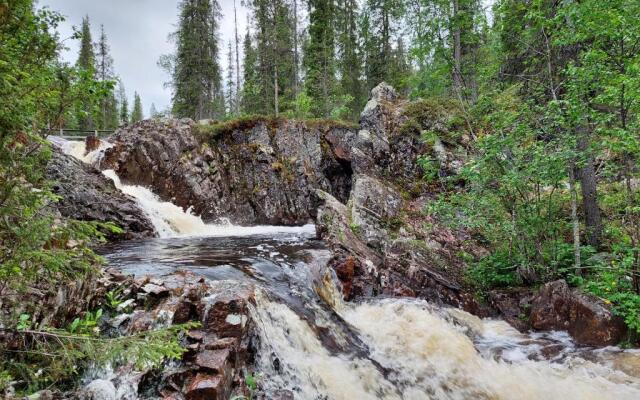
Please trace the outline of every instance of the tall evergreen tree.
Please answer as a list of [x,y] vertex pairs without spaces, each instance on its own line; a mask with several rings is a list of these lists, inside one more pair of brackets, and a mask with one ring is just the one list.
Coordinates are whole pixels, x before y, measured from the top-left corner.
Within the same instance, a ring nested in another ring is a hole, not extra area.
[[124,85],[120,82],[118,89],[119,116],[119,124],[127,124],[129,121],[129,109],[128,100],[125,89]]
[[153,119],[158,118],[160,115],[156,108],[155,104],[153,102],[150,107],[149,116]]
[[361,78],[363,61],[361,52],[359,50],[359,37],[357,20],[358,12],[358,0],[338,0],[336,10],[336,26],[337,58],[336,68],[340,79],[341,96],[351,96],[351,101],[346,104],[349,110],[350,118],[355,120],[359,114],[366,98],[362,86]]
[[239,98],[241,90],[240,73],[240,58],[239,53],[240,41],[239,37],[238,30],[237,9],[236,0],[234,0],[234,25],[235,47],[235,80],[236,78],[235,87],[235,91],[236,95],[235,102],[235,113],[239,115],[240,109],[240,103]]
[[332,109],[336,86],[335,67],[335,13],[334,0],[309,0],[310,15],[309,38],[304,48],[305,86],[306,93],[313,100],[313,107],[312,111],[316,116],[329,117]]
[[397,29],[398,22],[403,13],[404,2],[401,0],[367,0],[365,4],[365,10],[363,16],[363,30],[364,48],[366,53],[366,71],[365,69],[368,90],[372,88],[383,81],[392,81],[396,78],[392,75],[393,69],[393,45],[394,39]]
[[80,34],[80,49],[78,59],[76,65],[82,69],[87,71],[91,71],[93,76],[95,72],[95,63],[96,59],[93,44],[90,25],[89,17],[85,16],[83,19]]
[[144,117],[141,99],[138,93],[136,91],[134,94],[134,104],[130,119],[131,123],[134,123],[140,121],[144,119]]
[[173,113],[178,117],[189,117],[197,120],[221,117],[224,113],[224,99],[222,85],[221,70],[218,60],[219,55],[218,36],[220,9],[217,0],[182,0],[179,5],[179,25],[175,37],[177,44],[172,73],[173,97]]
[[258,77],[257,82],[260,95],[258,106],[255,112],[266,114],[275,114],[288,109],[293,102],[295,94],[295,87],[294,44],[294,32],[292,15],[289,5],[283,0],[253,0],[251,4],[256,28],[255,38],[256,42]]
[[[89,17],[87,16],[83,18],[80,34],[80,49],[78,59],[76,65],[82,72],[82,78],[88,82],[94,79],[95,73],[95,54],[93,46]],[[93,117],[94,107],[93,101],[91,97],[87,95],[82,97],[76,110],[77,128],[83,130],[92,130],[95,126]]]
[[225,95],[227,110],[228,115],[232,115],[236,113],[236,108],[237,98],[235,89],[236,87],[236,82],[234,70],[235,69],[234,60],[234,53],[232,43],[230,40],[228,43],[227,61],[226,82],[226,91]]
[[[96,52],[95,57],[95,65],[96,79],[103,84],[111,86],[116,77],[113,68],[113,59],[110,54],[110,48],[107,41],[107,37],[102,24],[101,26],[100,36],[98,41],[95,45]],[[98,129],[113,129],[117,126],[118,112],[114,93],[111,90],[110,93],[100,100],[99,108],[96,120]]]
[[247,30],[243,43],[243,51],[244,55],[243,64],[243,84],[240,96],[241,109],[243,113],[248,114],[259,112],[263,100],[260,97],[260,90],[258,77],[257,64],[258,61],[257,52],[253,44],[251,34],[249,30]]

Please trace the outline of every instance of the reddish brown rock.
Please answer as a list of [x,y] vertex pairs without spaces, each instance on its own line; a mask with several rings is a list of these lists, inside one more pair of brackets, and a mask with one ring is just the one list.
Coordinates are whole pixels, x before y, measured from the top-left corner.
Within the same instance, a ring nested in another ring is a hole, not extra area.
[[230,287],[228,282],[214,282],[211,292],[215,294],[203,299],[197,309],[203,323],[203,329],[209,333],[212,333],[222,338],[227,337],[243,337],[247,332],[247,326],[249,311],[247,306],[255,301],[253,288],[248,286],[239,286],[235,283]]
[[559,280],[543,285],[532,303],[530,317],[532,328],[540,330],[567,330],[579,344],[598,346],[604,346],[617,344],[622,339],[626,332],[626,328],[622,319],[614,315],[603,301],[594,296],[586,294],[577,289],[571,290],[565,280]]
[[128,333],[133,334],[143,332],[148,330],[152,328],[156,319],[150,313],[143,311],[136,311],[131,317],[130,323],[128,327]]
[[238,345],[238,338],[229,337],[225,338],[218,338],[207,336],[204,340],[204,348],[207,350],[231,349],[235,349]]
[[189,383],[186,392],[186,400],[226,400],[227,384],[225,377],[221,375],[197,374]]
[[193,304],[185,299],[173,297],[168,297],[157,309],[157,313],[164,311],[170,313],[172,316],[172,324],[182,324],[186,323],[190,321],[195,308]]
[[85,137],[85,146],[86,152],[87,154],[98,149],[100,146],[101,142],[99,138],[93,135]]
[[228,362],[230,354],[230,350],[227,348],[223,349],[215,350],[204,350],[197,354],[195,360],[195,364],[200,368],[211,372],[220,373],[224,372]]

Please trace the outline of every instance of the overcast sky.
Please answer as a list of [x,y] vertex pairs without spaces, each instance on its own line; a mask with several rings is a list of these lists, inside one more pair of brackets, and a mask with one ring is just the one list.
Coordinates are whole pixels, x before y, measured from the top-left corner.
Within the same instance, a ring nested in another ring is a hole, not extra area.
[[[68,49],[63,52],[63,58],[72,63],[77,60],[79,41],[68,39],[72,34],[74,26],[80,27],[83,16],[89,15],[94,42],[99,38],[100,24],[104,25],[114,62],[115,71],[122,79],[130,99],[136,90],[141,96],[146,117],[153,102],[158,110],[162,110],[170,105],[171,97],[170,89],[165,89],[164,84],[169,78],[165,72],[156,65],[160,55],[171,53],[174,45],[168,41],[168,35],[176,29],[178,0],[40,0],[38,4],[60,12],[67,18],[60,27],[59,31],[61,39],[67,39],[64,43]],[[221,66],[226,67],[227,42],[234,36],[233,0],[219,0],[223,15],[220,32]],[[237,0],[239,32],[241,39],[246,29],[247,13]]]

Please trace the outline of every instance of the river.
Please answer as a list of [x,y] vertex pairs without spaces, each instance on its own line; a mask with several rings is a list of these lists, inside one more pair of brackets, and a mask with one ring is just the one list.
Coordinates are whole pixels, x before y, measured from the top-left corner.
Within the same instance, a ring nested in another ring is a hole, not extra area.
[[[148,188],[121,183],[114,171],[102,171],[123,192],[134,197],[153,223],[160,237],[109,245],[99,249],[112,266],[131,274],[161,276],[184,268],[211,279],[250,282],[259,288],[252,314],[260,339],[255,364],[261,388],[268,397],[282,389],[290,390],[298,400],[371,399],[441,400],[450,399],[593,399],[640,400],[640,351],[614,348],[596,349],[577,346],[565,332],[541,332],[521,334],[501,320],[480,319],[457,309],[437,307],[419,299],[384,298],[352,303],[343,302],[331,271],[324,268],[330,253],[315,236],[314,226],[290,227],[264,226],[244,227],[231,224],[207,224],[191,212],[161,200]],[[107,143],[95,152],[85,155],[81,144],[53,140],[68,153],[88,163],[98,164]]]

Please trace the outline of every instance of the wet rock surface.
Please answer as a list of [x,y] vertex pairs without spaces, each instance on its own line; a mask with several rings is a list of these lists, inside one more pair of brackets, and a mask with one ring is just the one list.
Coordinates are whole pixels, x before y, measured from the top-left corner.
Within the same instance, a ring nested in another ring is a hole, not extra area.
[[530,317],[532,327],[541,330],[567,330],[577,342],[586,345],[600,346],[615,345],[624,337],[626,330],[624,323],[620,317],[614,316],[609,307],[601,300],[591,295],[584,293],[577,289],[570,289],[564,279],[544,284],[532,301]]
[[[423,188],[417,187],[423,174],[418,165],[417,158],[429,150],[418,132],[407,134],[399,131],[409,118],[405,115],[406,101],[399,99],[394,89],[383,83],[372,91],[371,97],[360,118],[360,129],[350,151],[354,173],[352,189],[348,201],[344,204],[338,199],[325,192],[317,192],[320,204],[317,222],[320,236],[331,245],[336,255],[332,262],[346,298],[381,295],[425,298],[437,303],[458,306],[481,315],[489,315],[490,311],[465,291],[460,279],[465,264],[454,255],[460,248],[456,238],[443,232],[435,232],[424,229],[424,222],[414,217],[420,214],[429,200]],[[424,196],[416,201],[408,194],[418,192]],[[411,224],[413,218],[417,223]]]
[[112,270],[108,272],[110,281],[122,281],[119,287],[131,301],[128,306],[129,312],[113,316],[106,324],[114,328],[118,334],[128,335],[168,326],[190,322],[199,322],[202,327],[189,330],[183,340],[186,351],[181,362],[168,364],[157,377],[157,371],[142,371],[142,376],[133,389],[135,393],[145,393],[146,398],[210,400],[231,398],[232,393],[242,392],[240,374],[249,356],[252,337],[252,322],[249,317],[249,305],[255,303],[254,287],[249,284],[240,284],[234,281],[212,281],[188,272],[180,272],[159,278],[144,277],[133,279]]
[[151,222],[133,199],[116,189],[113,182],[96,169],[83,163],[69,155],[64,154],[54,146],[52,157],[46,169],[46,177],[53,182],[53,192],[61,197],[54,207],[62,216],[78,220],[87,221],[113,222],[125,231],[123,235],[108,233],[109,240],[135,239],[154,236],[155,232]]
[[355,132],[345,127],[290,121],[257,120],[246,126],[230,127],[223,131],[197,135],[208,128],[187,120],[144,121],[117,131],[112,140],[116,145],[107,151],[104,167],[114,169],[123,180],[150,187],[163,198],[185,208],[190,207],[206,221],[215,221],[222,217],[227,218],[238,224],[303,224],[314,218],[315,214],[312,192],[317,188],[331,193],[345,201],[351,188],[351,176],[349,144],[355,137]]

